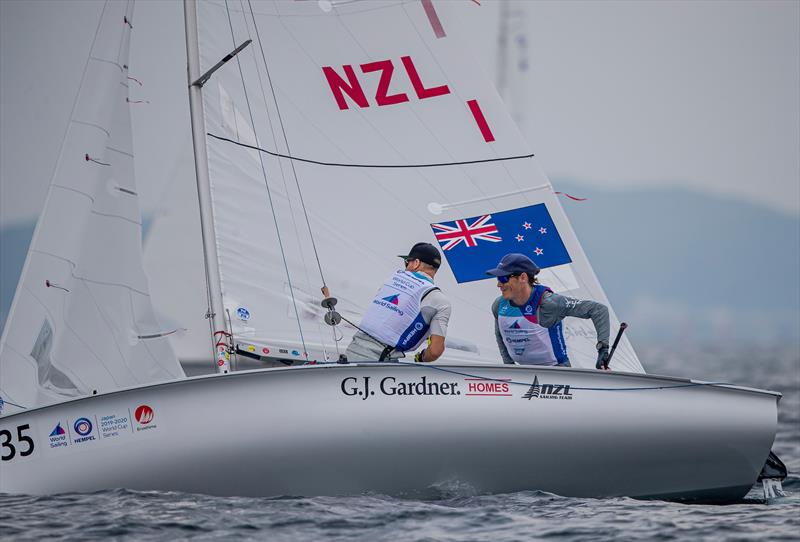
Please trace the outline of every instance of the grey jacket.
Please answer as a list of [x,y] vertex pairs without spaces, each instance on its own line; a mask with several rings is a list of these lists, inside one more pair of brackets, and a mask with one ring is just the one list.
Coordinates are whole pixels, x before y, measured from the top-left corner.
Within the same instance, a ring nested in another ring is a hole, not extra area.
[[[539,324],[544,327],[550,328],[568,316],[592,320],[599,342],[608,345],[610,328],[608,308],[603,304],[588,300],[580,300],[564,296],[551,292],[546,292],[543,296],[536,314]],[[501,335],[498,323],[498,316],[499,306],[502,295],[493,301],[492,310],[495,320],[495,335],[499,350],[504,363],[509,364],[514,363],[508,352]]]

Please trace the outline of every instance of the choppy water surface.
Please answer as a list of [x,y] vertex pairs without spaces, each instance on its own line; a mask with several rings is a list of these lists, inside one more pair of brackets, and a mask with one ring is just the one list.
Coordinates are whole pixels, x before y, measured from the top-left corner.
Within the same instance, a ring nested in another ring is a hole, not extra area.
[[537,539],[578,540],[622,539],[626,540],[681,539],[706,540],[797,540],[800,529],[800,354],[795,348],[771,350],[694,350],[690,356],[656,348],[640,352],[650,373],[679,375],[777,390],[784,394],[780,407],[778,437],[773,448],[790,469],[790,477],[783,485],[789,496],[765,502],[757,486],[741,503],[724,506],[692,505],[628,499],[575,499],[531,491],[497,495],[473,495],[458,486],[443,488],[433,497],[422,500],[373,495],[349,497],[279,498],[225,498],[169,492],[140,492],[121,489],[88,494],[69,494],[46,497],[0,495],[0,539],[18,540],[65,539],[172,540],[176,539],[283,540],[461,540],[490,540],[494,542]]

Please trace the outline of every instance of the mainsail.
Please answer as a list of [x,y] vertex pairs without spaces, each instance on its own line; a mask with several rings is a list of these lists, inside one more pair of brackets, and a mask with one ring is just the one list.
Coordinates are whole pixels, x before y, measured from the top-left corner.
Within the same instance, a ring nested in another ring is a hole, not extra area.
[[141,261],[141,221],[134,177],[131,129],[128,99],[128,54],[132,22],[133,2],[108,1],[103,9],[46,202],[33,238],[0,345],[0,395],[11,412],[20,407],[29,408],[75,397],[184,376],[162,328],[154,317]]
[[[608,301],[552,189],[491,83],[468,54],[467,39],[458,36],[458,10],[477,9],[476,3],[389,0],[362,2],[251,2],[247,0],[212,0],[199,4],[200,65],[210,67],[248,39],[253,43],[213,75],[203,88],[214,218],[223,297],[236,343],[256,353],[296,359],[335,359],[345,348],[353,329],[333,330],[323,323],[319,289],[325,283],[339,300],[338,310],[356,322],[378,286],[400,263],[396,257],[418,241],[437,242],[429,225],[544,203],[571,261],[543,271],[541,281],[570,296]],[[497,293],[493,280],[457,284],[447,264],[435,278],[453,304],[445,361],[498,361],[490,306]],[[594,367],[596,338],[591,322],[571,319],[564,323],[573,366]],[[614,368],[636,372],[644,371],[629,343],[622,339]]]

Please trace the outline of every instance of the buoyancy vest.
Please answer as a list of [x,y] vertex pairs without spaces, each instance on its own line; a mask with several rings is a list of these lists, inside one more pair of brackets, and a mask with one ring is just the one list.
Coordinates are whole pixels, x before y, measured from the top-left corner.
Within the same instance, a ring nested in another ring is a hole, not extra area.
[[501,299],[499,304],[497,317],[499,330],[509,355],[514,361],[521,364],[536,365],[553,365],[568,361],[561,321],[548,329],[539,324],[536,313],[544,293],[552,291],[543,285],[535,285],[531,296],[525,305],[518,307],[507,300]]
[[430,325],[423,318],[420,308],[422,298],[431,291],[437,288],[429,277],[421,273],[399,270],[392,275],[381,287],[365,313],[360,326],[364,332],[385,344],[403,352],[416,349],[428,335]]

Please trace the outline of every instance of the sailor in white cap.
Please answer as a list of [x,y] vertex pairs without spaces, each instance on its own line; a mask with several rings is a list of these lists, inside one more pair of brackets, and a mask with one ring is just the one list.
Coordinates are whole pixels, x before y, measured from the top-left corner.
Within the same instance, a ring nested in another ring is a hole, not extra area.
[[403,357],[405,352],[414,351],[428,338],[427,346],[415,355],[414,362],[433,362],[441,356],[445,348],[445,337],[452,306],[439,288],[434,285],[434,277],[441,264],[441,256],[438,249],[429,243],[416,243],[406,255],[401,255],[406,268],[397,271],[381,286],[366,311],[355,335],[345,354],[348,361],[383,361]]

